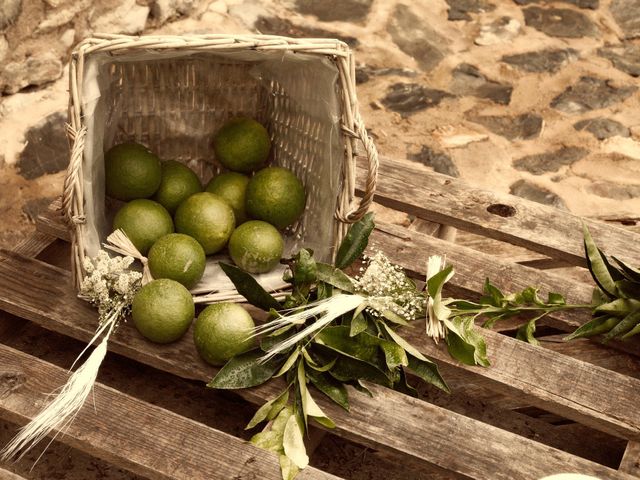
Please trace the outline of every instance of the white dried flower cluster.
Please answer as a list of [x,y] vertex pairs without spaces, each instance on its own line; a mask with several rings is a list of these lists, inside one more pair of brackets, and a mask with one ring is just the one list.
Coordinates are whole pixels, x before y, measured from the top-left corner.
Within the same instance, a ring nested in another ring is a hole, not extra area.
[[382,311],[389,310],[409,321],[414,320],[424,312],[425,304],[425,296],[417,290],[415,284],[407,277],[402,268],[391,263],[387,257],[379,250],[373,256],[364,258],[368,263],[367,268],[361,267],[361,275],[355,277],[355,283],[357,292],[367,296],[367,302],[372,308],[372,313],[379,316]]
[[134,296],[140,287],[142,274],[129,269],[133,261],[133,257],[125,256],[110,257],[105,251],[101,250],[93,259],[86,257],[83,265],[87,274],[82,281],[80,289],[80,295],[98,307],[101,319],[116,309],[122,312],[131,304]]

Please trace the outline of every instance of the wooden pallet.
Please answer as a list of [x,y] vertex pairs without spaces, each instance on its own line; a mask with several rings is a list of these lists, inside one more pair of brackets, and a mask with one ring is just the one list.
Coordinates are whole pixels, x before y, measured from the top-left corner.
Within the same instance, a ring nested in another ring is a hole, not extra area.
[[[442,345],[436,345],[423,335],[423,324],[406,329],[406,337],[426,355],[436,360],[454,392],[450,395],[425,387],[419,400],[373,385],[374,398],[352,392],[350,414],[317,396],[321,406],[338,425],[332,433],[411,466],[417,478],[426,471],[447,472],[443,478],[537,479],[553,473],[576,472],[607,479],[640,478],[640,363],[638,342],[613,342],[605,348],[596,341],[560,342],[561,332],[569,332],[587,320],[588,314],[562,314],[549,317],[542,328],[541,348],[512,339],[514,324],[503,326],[501,332],[485,331],[491,368],[467,367],[451,359]],[[452,226],[491,239],[507,242],[543,255],[536,262],[516,263],[493,252],[483,252],[397,225],[379,224],[373,234],[370,247],[383,250],[393,261],[423,279],[429,254],[445,254],[456,271],[448,293],[473,299],[478,296],[486,276],[507,292],[533,284],[545,291],[563,292],[572,303],[589,301],[592,287],[548,270],[553,265],[583,266],[580,217],[517,198],[474,189],[461,181],[387,158],[382,162],[376,201],[420,219]],[[95,408],[86,406],[60,441],[147,478],[197,478],[222,479],[279,478],[277,458],[230,435],[100,383],[95,390]],[[95,330],[96,313],[75,295],[68,270],[68,236],[55,208],[39,218],[37,233],[13,251],[0,250],[0,310],[66,336],[87,342]],[[65,381],[65,370],[1,342],[12,329],[14,318],[0,327],[0,417],[22,425],[37,412],[48,393]],[[177,343],[162,347],[147,342],[127,323],[120,328],[110,343],[110,350],[126,358],[185,379],[207,382],[217,370],[198,359],[189,334]],[[586,221],[595,239],[608,252],[640,265],[640,235],[596,221]],[[281,385],[275,381],[238,393],[245,401],[258,405],[276,393]],[[305,470],[299,478],[338,478],[312,466]]]

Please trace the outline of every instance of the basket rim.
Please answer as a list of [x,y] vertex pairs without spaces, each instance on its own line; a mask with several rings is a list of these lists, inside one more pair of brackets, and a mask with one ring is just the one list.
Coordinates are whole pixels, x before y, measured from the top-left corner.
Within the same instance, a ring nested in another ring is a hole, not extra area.
[[351,58],[353,54],[352,50],[344,41],[334,38],[323,38],[319,37],[300,38],[276,35],[254,34],[224,34],[220,33],[204,34],[160,35],[129,35],[105,33],[95,33],[90,37],[86,38],[76,45],[71,54],[72,58],[79,56],[85,56],[96,52],[107,51],[113,54],[123,53],[123,51],[140,49],[164,51],[169,50],[192,50],[199,51],[247,49],[260,50],[285,50],[294,52]]

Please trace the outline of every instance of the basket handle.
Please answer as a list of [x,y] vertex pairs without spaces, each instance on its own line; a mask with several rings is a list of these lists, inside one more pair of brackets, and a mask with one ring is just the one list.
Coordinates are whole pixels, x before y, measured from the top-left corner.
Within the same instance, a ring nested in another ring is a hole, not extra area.
[[[367,176],[363,195],[357,207],[346,214],[339,212],[337,216],[342,222],[349,223],[354,223],[360,220],[368,210],[373,200],[375,192],[377,181],[379,162],[378,153],[373,141],[370,137],[359,114],[356,112],[354,119],[354,132],[348,129],[343,127],[343,129],[347,134],[361,142],[365,151],[367,162]],[[355,172],[353,174],[355,178]]]
[[80,175],[82,164],[85,139],[87,130],[84,126],[79,130],[75,130],[71,125],[67,124],[66,128],[68,138],[72,144],[69,164],[67,170],[64,182],[62,198],[62,211],[69,225],[77,225],[85,223],[85,218],[82,206],[78,201],[82,187]]

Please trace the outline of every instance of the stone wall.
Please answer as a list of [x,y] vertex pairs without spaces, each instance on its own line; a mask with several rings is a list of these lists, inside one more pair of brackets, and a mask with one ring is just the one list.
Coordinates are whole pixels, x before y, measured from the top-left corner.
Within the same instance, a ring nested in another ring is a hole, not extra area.
[[382,154],[402,157],[482,187],[515,194],[584,215],[624,218],[630,223],[640,218],[640,0],[163,0],[1,0],[0,15],[0,163],[4,163],[0,205],[3,216],[25,220],[21,212],[59,192],[67,154],[63,121],[67,100],[66,74],[67,60],[73,45],[93,32],[150,33],[260,32],[296,36],[338,36],[356,50],[358,91],[363,116]]

